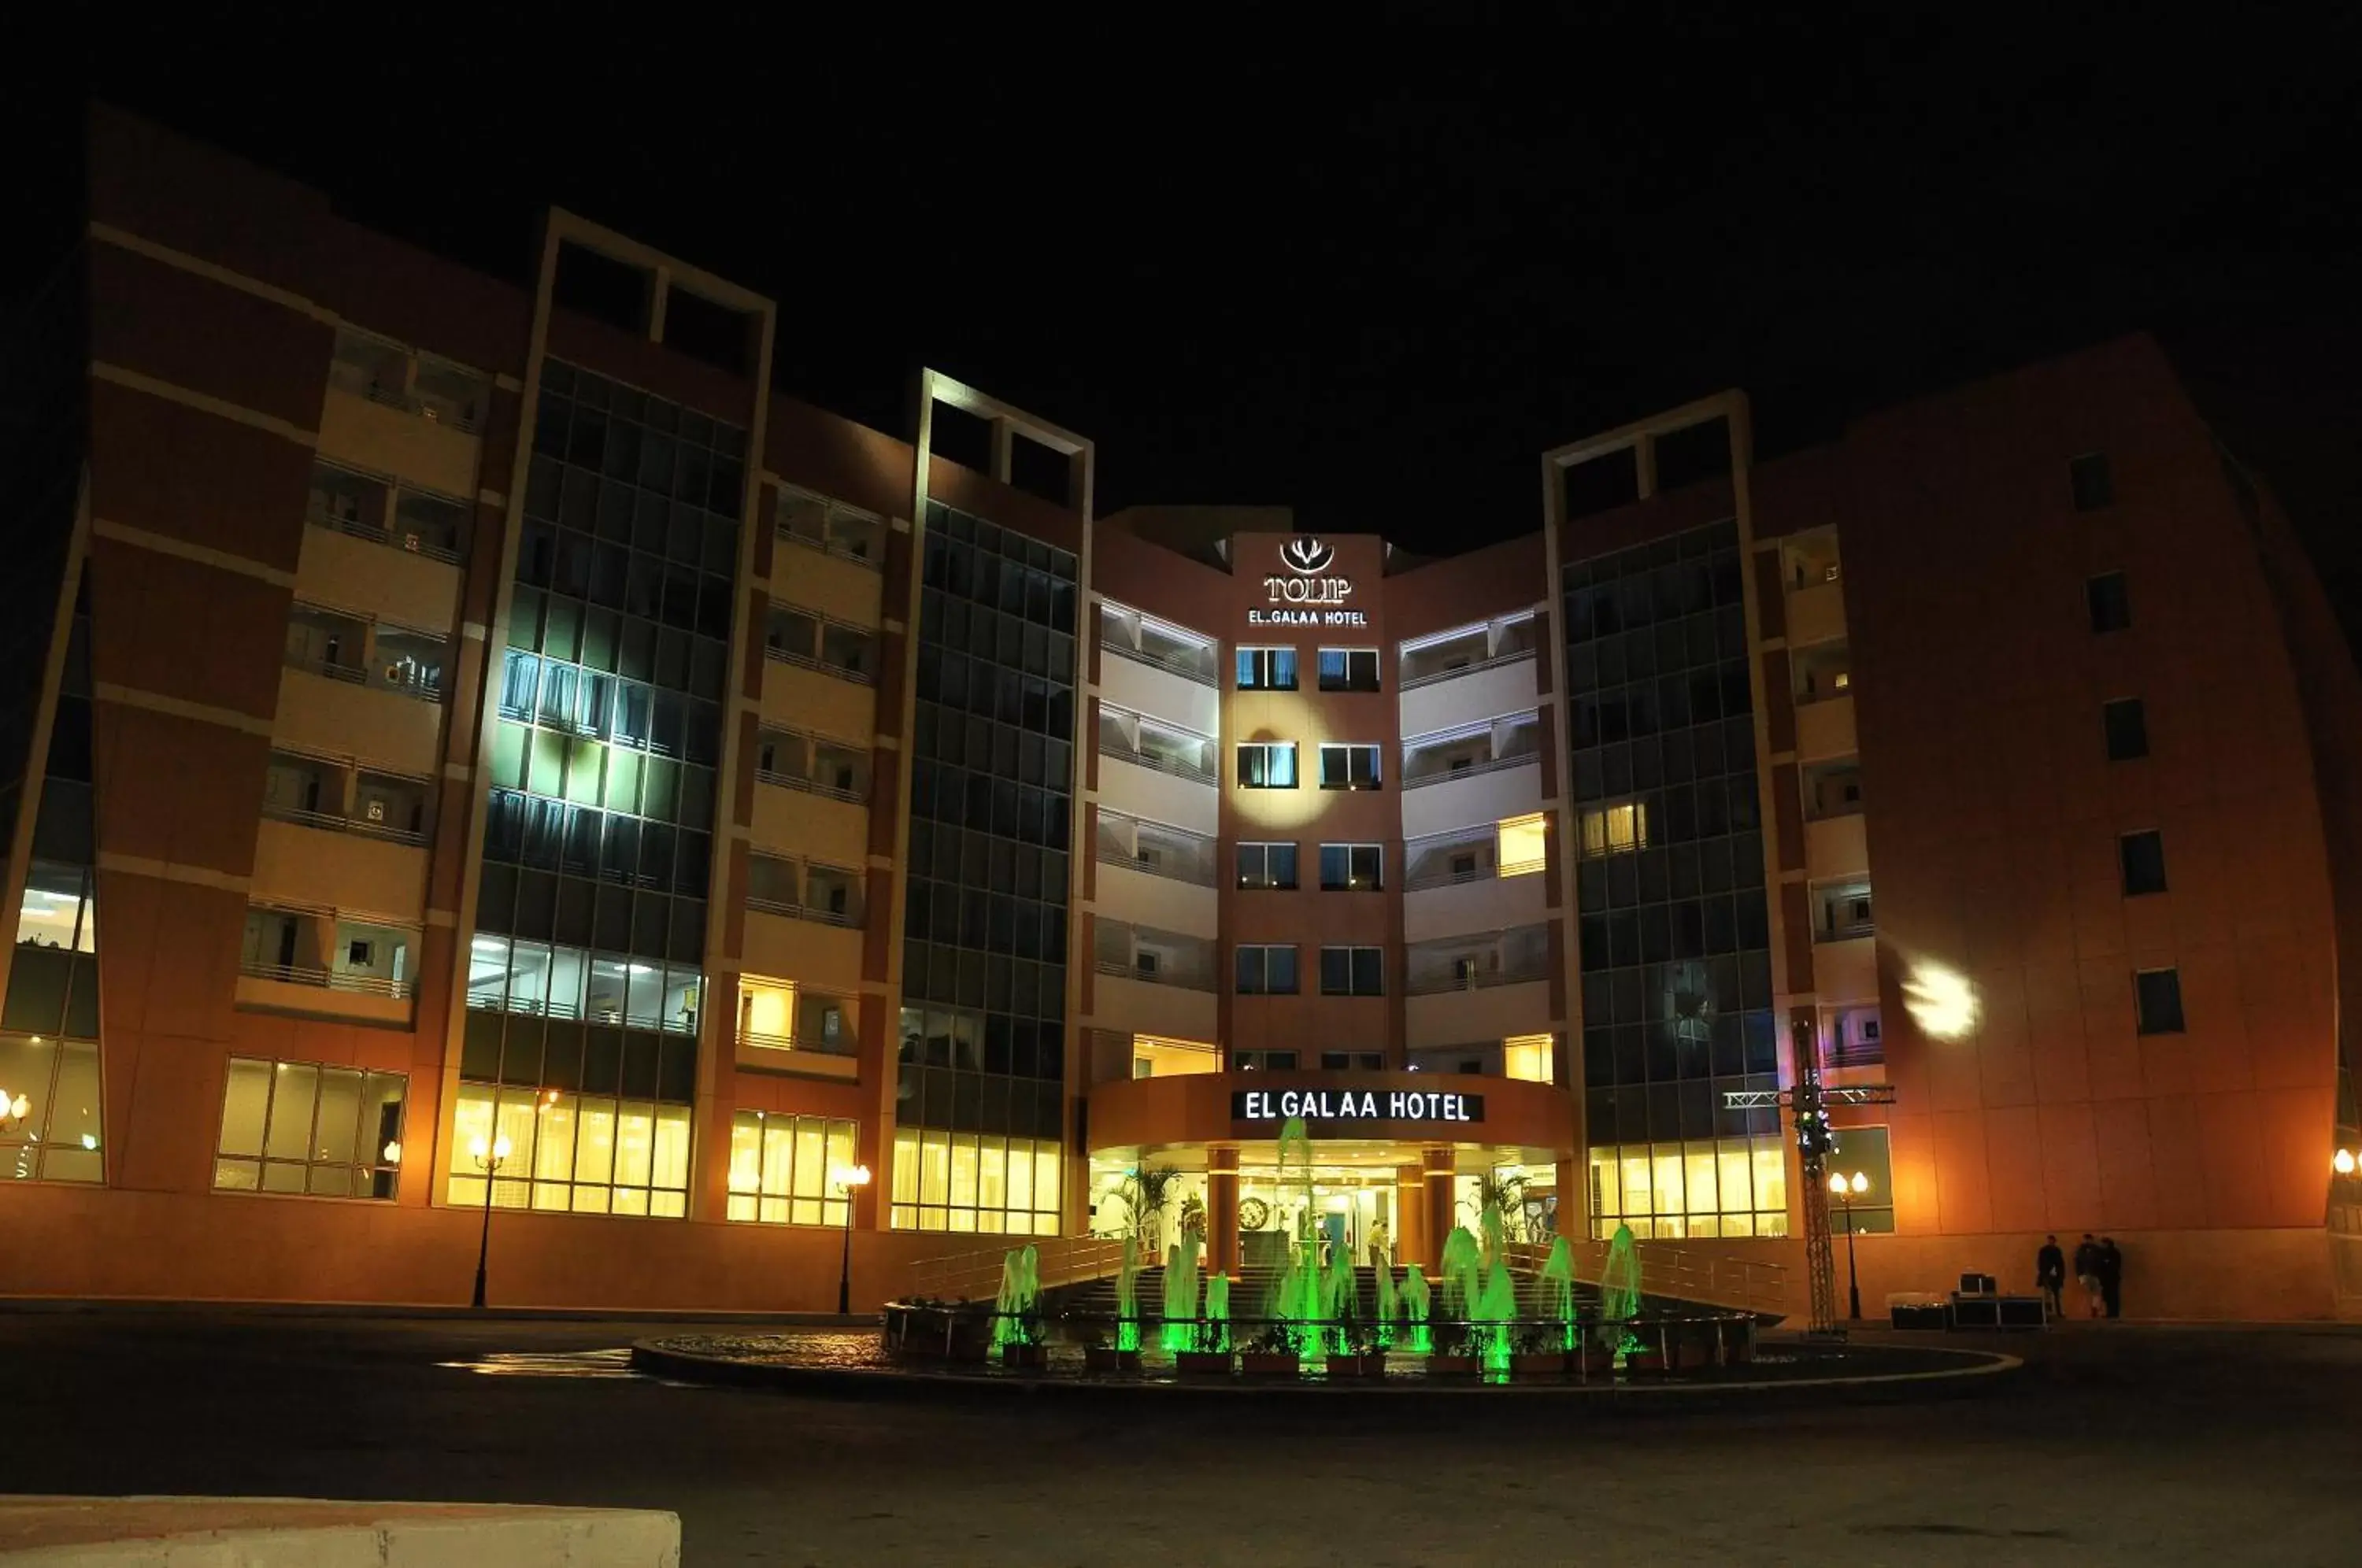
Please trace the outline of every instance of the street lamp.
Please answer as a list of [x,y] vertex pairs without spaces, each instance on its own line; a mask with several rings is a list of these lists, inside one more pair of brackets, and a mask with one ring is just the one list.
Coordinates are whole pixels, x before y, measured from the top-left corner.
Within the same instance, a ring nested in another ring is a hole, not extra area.
[[871,1172],[866,1165],[832,1167],[831,1181],[844,1195],[845,1217],[841,1265],[838,1316],[849,1316],[850,1242],[853,1228],[854,1191],[870,1183]]
[[485,1174],[485,1191],[478,1266],[475,1275],[471,1308],[480,1311],[486,1307],[486,1286],[490,1218],[492,1203],[493,1177],[511,1154],[512,1143],[504,1134],[488,1142],[481,1135],[472,1140],[469,1148],[471,1158]]
[[[2354,1150],[2343,1146],[2334,1151],[2333,1158],[2333,1167],[2336,1175],[2343,1176],[2353,1176],[2356,1172],[2357,1166],[2362,1165]],[[21,1099],[18,1103],[21,1108]]]
[[1869,1181],[1863,1173],[1857,1171],[1849,1176],[1840,1173],[1832,1173],[1827,1180],[1830,1192],[1840,1199],[1846,1219],[1848,1247],[1849,1299],[1849,1319],[1859,1321],[1862,1317],[1854,1238],[1855,1232],[1852,1207],[1854,1198],[1867,1191]]
[[20,1122],[28,1117],[30,1107],[28,1098],[21,1093],[11,1097],[5,1088],[0,1088],[0,1132],[13,1132]]

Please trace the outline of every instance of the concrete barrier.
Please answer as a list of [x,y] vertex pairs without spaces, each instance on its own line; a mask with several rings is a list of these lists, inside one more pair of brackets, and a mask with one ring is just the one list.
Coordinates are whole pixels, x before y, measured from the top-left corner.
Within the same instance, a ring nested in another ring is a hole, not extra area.
[[270,1498],[19,1496],[0,1500],[0,1564],[7,1568],[679,1568],[679,1520],[661,1511],[425,1503],[381,1503]]

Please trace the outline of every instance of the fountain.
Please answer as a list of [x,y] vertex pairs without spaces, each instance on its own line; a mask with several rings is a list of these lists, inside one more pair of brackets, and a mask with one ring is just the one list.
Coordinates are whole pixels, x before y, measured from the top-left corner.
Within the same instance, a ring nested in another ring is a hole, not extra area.
[[1615,1352],[1619,1362],[1628,1348],[1640,1348],[1640,1342],[1628,1326],[1638,1315],[1641,1295],[1639,1264],[1629,1226],[1619,1224],[1611,1240],[1599,1284],[1601,1305],[1601,1343]]
[[1564,1348],[1570,1351],[1576,1349],[1578,1337],[1573,1293],[1573,1264],[1570,1246],[1565,1235],[1556,1237],[1541,1272],[1541,1279],[1551,1289],[1551,1302],[1563,1329]]
[[1382,1260],[1375,1268],[1376,1338],[1380,1350],[1392,1348],[1398,1312],[1398,1299],[1391,1264]]
[[1138,1242],[1135,1236],[1128,1234],[1123,1240],[1121,1262],[1116,1283],[1116,1310],[1118,1320],[1116,1348],[1120,1351],[1137,1351],[1142,1347],[1136,1290],[1139,1271]]
[[[1163,1286],[1163,1318],[1162,1342],[1164,1349],[1175,1352],[1195,1348],[1192,1324],[1198,1312],[1200,1241],[1195,1234],[1187,1233],[1170,1249]],[[1227,1293],[1227,1279],[1222,1282]]]
[[1319,1317],[1333,1326],[1330,1334],[1332,1354],[1354,1354],[1357,1348],[1352,1343],[1352,1322],[1359,1315],[1359,1289],[1357,1275],[1349,1249],[1339,1246],[1320,1284]]
[[1485,1266],[1470,1317],[1473,1321],[1469,1334],[1486,1374],[1507,1375],[1509,1369],[1518,1308],[1514,1277],[1506,1260]]
[[1409,1331],[1407,1348],[1412,1353],[1426,1354],[1432,1353],[1432,1334],[1430,1325],[1430,1292],[1420,1265],[1414,1264],[1407,1266],[1399,1297],[1402,1316]]
[[996,1350],[1040,1344],[1039,1303],[1039,1260],[1036,1247],[1029,1244],[1007,1253],[995,1306],[993,1345]]
[[1471,1319],[1479,1286],[1480,1248],[1476,1237],[1464,1227],[1456,1227],[1444,1242],[1439,1271],[1443,1291],[1443,1304],[1447,1317],[1456,1321]]
[[1227,1353],[1232,1348],[1230,1327],[1230,1281],[1227,1275],[1219,1272],[1207,1276],[1204,1288],[1204,1318],[1197,1326],[1197,1350],[1213,1353]]
[[1296,1234],[1282,1268],[1261,1308],[1268,1336],[1305,1354],[1319,1351],[1310,1326],[1324,1317],[1322,1286],[1314,1228],[1314,1187],[1311,1142],[1301,1117],[1293,1117],[1284,1122],[1277,1146],[1277,1181],[1284,1190],[1291,1157],[1301,1164],[1304,1204],[1296,1218]]

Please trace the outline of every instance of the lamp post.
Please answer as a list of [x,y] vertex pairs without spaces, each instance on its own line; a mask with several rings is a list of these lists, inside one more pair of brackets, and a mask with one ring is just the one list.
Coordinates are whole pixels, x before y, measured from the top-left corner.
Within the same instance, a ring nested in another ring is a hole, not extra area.
[[471,1308],[480,1311],[485,1308],[490,1219],[495,1174],[510,1156],[512,1146],[509,1139],[502,1134],[489,1142],[480,1136],[471,1141],[470,1156],[484,1173],[485,1191],[478,1266],[475,1274]]
[[0,1132],[12,1132],[29,1114],[30,1106],[28,1097],[22,1094],[11,1095],[4,1088],[0,1088]]
[[2332,1163],[2334,1174],[2341,1176],[2352,1176],[2356,1175],[2358,1166],[2362,1166],[2362,1159],[2358,1159],[2355,1150],[2344,1147],[2334,1150]]
[[1852,1207],[1854,1198],[1866,1191],[1869,1184],[1865,1175],[1858,1170],[1849,1177],[1841,1173],[1832,1173],[1828,1179],[1829,1191],[1840,1200],[1847,1222],[1849,1303],[1849,1319],[1859,1321],[1862,1317],[1854,1238],[1855,1232]]
[[837,1313],[841,1318],[850,1314],[850,1242],[853,1228],[854,1194],[856,1189],[866,1187],[871,1181],[871,1172],[866,1165],[835,1167],[831,1171],[832,1183],[844,1195],[845,1213]]

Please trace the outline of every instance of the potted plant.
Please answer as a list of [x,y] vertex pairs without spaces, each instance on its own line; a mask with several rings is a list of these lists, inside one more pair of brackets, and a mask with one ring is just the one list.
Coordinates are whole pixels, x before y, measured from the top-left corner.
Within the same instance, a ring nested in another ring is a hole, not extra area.
[[1299,1328],[1291,1322],[1276,1321],[1264,1324],[1247,1343],[1241,1358],[1242,1370],[1249,1375],[1296,1376],[1300,1371],[1302,1351]]
[[1429,1376],[1476,1375],[1482,1367],[1473,1326],[1464,1323],[1435,1324],[1433,1333],[1434,1353],[1427,1357],[1427,1370]]
[[1646,1374],[1663,1374],[1671,1369],[1667,1351],[1669,1332],[1662,1325],[1649,1325],[1627,1330],[1624,1365],[1626,1372]]
[[1564,1342],[1564,1330],[1554,1322],[1526,1325],[1518,1331],[1510,1360],[1510,1374],[1517,1378],[1562,1378],[1568,1371],[1569,1356]]
[[1220,1320],[1200,1319],[1192,1326],[1191,1347],[1175,1353],[1176,1372],[1186,1375],[1216,1375],[1227,1376],[1236,1370],[1236,1357],[1230,1342],[1228,1321]]
[[1581,1337],[1578,1370],[1584,1378],[1612,1375],[1615,1364],[1615,1353],[1620,1331],[1611,1326],[1595,1326]]
[[1120,1348],[1109,1336],[1104,1328],[1095,1326],[1087,1331],[1085,1342],[1086,1370],[1096,1373],[1139,1372],[1142,1364],[1141,1352],[1137,1347],[1128,1349]]
[[1327,1375],[1331,1379],[1384,1377],[1386,1359],[1379,1348],[1374,1326],[1362,1323],[1352,1312],[1350,1303],[1341,1303],[1338,1339],[1345,1349],[1326,1356]]
[[1001,1361],[1005,1368],[1040,1370],[1046,1366],[1046,1346],[1042,1312],[1037,1301],[1012,1314],[1009,1320],[1014,1332],[1001,1346]]

